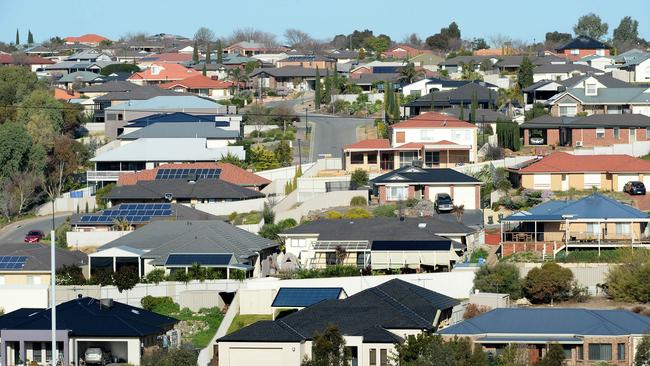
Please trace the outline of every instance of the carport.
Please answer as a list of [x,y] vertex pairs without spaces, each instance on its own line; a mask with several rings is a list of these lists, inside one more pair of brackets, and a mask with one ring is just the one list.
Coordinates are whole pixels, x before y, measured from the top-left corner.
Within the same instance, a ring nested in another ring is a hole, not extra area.
[[[76,356],[75,360],[85,360],[85,351],[89,348],[100,348],[105,352],[109,352],[111,362],[118,363],[129,363],[133,364],[129,357],[139,359],[139,343],[138,339],[127,340],[125,339],[107,339],[79,338],[74,340],[74,348]],[[130,347],[136,346],[135,351],[129,352]]]
[[141,257],[145,252],[141,250],[125,246],[120,246],[93,253],[89,255],[89,273],[92,275],[99,270],[107,270],[111,272],[116,272],[125,267],[132,267],[137,269],[140,276],[144,275],[143,271],[144,267]]

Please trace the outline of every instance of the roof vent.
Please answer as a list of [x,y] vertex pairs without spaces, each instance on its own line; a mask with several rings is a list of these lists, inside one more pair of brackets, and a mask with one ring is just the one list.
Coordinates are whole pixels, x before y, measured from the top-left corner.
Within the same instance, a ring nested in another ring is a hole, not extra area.
[[113,307],[114,306],[114,302],[112,298],[102,298],[104,299],[100,299],[99,305],[100,303],[100,309],[104,308],[109,309]]
[[418,228],[422,229],[426,228],[427,224],[425,223],[419,223],[418,226]]

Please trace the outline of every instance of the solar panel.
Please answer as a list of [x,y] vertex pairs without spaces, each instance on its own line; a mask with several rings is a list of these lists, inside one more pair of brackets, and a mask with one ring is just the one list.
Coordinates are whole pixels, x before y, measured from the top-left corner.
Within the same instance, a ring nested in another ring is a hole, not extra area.
[[184,179],[190,176],[195,176],[200,179],[219,179],[221,171],[221,169],[211,168],[179,168],[175,169],[159,169],[156,175],[155,179],[157,180],[180,179]]
[[224,267],[231,263],[232,254],[170,254],[167,259],[165,266],[188,267],[197,264],[207,267]]
[[305,307],[310,306],[325,300],[338,299],[343,288],[282,288],[280,288],[272,304],[272,307]]
[[110,224],[117,220],[125,220],[131,223],[138,223],[150,221],[152,217],[159,217],[170,216],[173,214],[172,205],[169,203],[124,203],[115,207],[104,210],[101,214],[85,215],[80,218],[80,223],[95,223]]
[[0,269],[9,270],[18,270],[23,268],[28,258],[27,256],[0,256]]

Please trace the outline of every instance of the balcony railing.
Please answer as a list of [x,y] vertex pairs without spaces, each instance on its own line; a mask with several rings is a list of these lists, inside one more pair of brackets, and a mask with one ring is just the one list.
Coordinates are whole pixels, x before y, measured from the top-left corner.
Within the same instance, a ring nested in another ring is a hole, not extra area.
[[517,231],[502,232],[502,242],[553,242],[562,243],[567,242],[573,244],[586,244],[611,243],[609,244],[642,243],[649,242],[650,238],[645,236],[635,236],[630,233],[618,233],[612,232],[602,233],[580,232],[568,231],[568,238],[566,232],[539,232]]
[[104,182],[113,181],[117,182],[120,175],[123,174],[136,172],[134,171],[87,171],[87,182]]

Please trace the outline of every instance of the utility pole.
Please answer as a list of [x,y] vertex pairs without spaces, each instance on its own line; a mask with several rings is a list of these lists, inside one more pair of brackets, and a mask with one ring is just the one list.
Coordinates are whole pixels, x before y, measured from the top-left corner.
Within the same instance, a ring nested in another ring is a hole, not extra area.
[[302,163],[301,152],[301,140],[299,137],[297,141],[298,142],[298,146],[299,160],[299,165],[300,167]]
[[56,347],[57,342],[56,339],[56,293],[55,288],[56,284],[55,247],[56,240],[55,235],[55,231],[54,228],[51,232],[50,255],[51,253],[51,284],[50,297],[51,319],[51,342],[52,356],[51,365],[57,365],[58,357],[58,353]]

